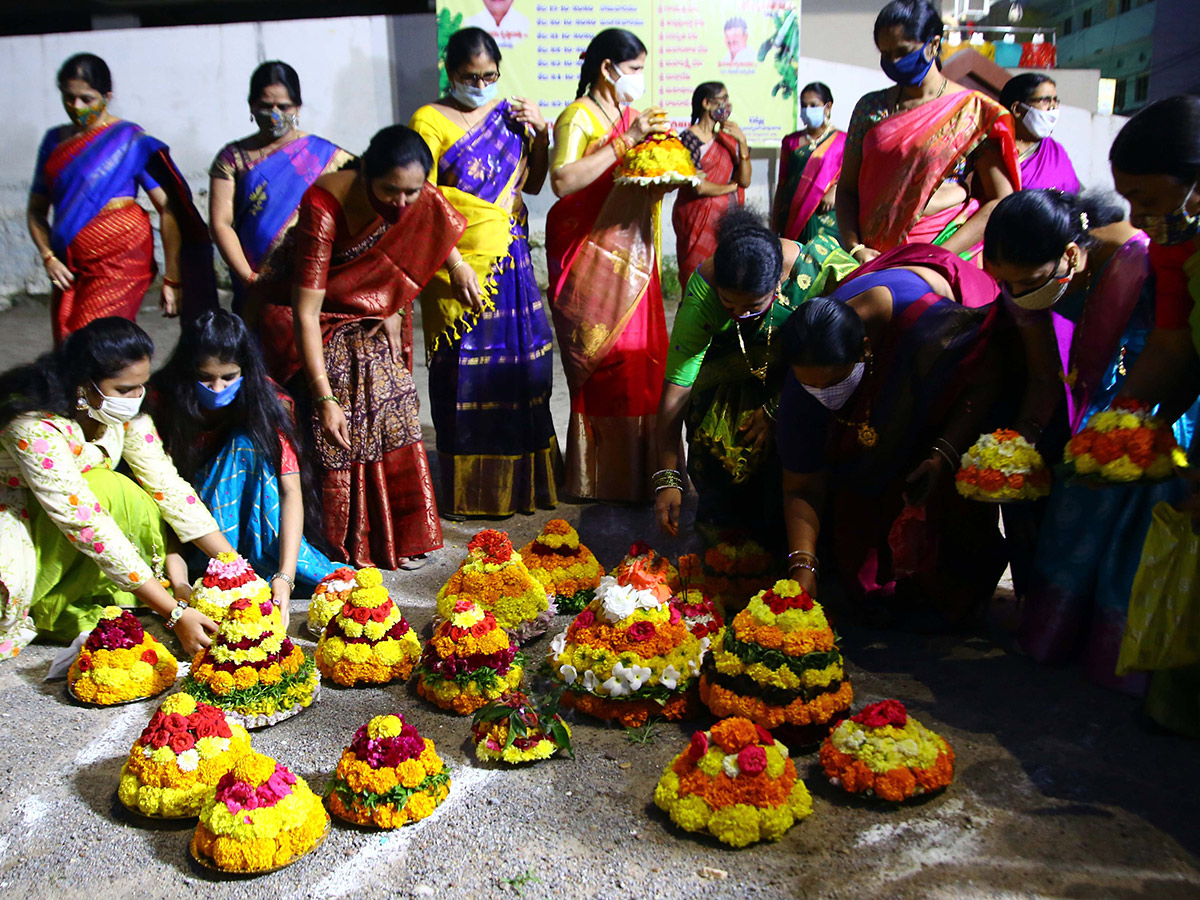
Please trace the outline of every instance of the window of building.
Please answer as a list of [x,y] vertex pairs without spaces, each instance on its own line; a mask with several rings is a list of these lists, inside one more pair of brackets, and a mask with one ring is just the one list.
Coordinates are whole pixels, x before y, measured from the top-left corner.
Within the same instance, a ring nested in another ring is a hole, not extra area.
[[1068,16],[1064,21],[1063,28],[1063,34],[1068,35],[1072,33],[1072,17]]
[[1126,79],[1120,79],[1116,82],[1114,94],[1114,110],[1123,110],[1126,104]]
[[1092,9],[1084,9],[1082,13],[1081,27],[1086,28],[1090,27],[1092,24]]
[[1138,75],[1135,81],[1135,102],[1141,103],[1146,101],[1148,96],[1149,80],[1148,74]]

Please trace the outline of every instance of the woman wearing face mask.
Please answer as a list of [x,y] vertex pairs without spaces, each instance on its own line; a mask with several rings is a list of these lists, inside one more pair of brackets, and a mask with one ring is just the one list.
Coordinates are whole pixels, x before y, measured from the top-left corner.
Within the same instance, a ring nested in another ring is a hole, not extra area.
[[450,36],[444,55],[451,88],[446,96],[415,111],[410,124],[429,146],[435,162],[429,178],[469,223],[457,246],[464,262],[451,270],[441,269],[421,294],[425,340],[430,370],[430,396],[441,474],[443,515],[501,517],[555,506],[562,463],[549,406],[553,377],[552,337],[530,256],[527,217],[522,195],[539,193],[548,170],[549,127],[536,105],[529,100],[499,98],[501,52],[487,31],[469,27]]
[[809,298],[827,290],[857,267],[832,238],[818,238],[806,246],[777,238],[753,212],[736,208],[725,215],[718,226],[715,254],[701,264],[689,282],[673,326],[657,423],[658,470],[653,477],[657,524],[669,534],[677,535],[682,497],[679,449],[684,420],[688,426],[687,472],[701,497],[696,521],[722,528],[732,527],[753,533],[769,547],[780,542],[779,466],[772,435],[784,372],[780,331],[785,320]]
[[84,52],[68,59],[58,71],[57,84],[71,124],[49,129],[41,142],[28,204],[27,224],[52,286],[52,324],[56,344],[95,318],[117,315],[134,320],[156,271],[150,220],[136,200],[139,187],[146,192],[160,216],[165,269],[160,304],[163,315],[190,318],[217,304],[207,229],[191,201],[190,189],[171,161],[166,146],[133,123],[116,118],[108,111],[112,98],[112,76],[103,59]]
[[[943,248],[913,244],[885,253],[848,277],[828,299],[810,300],[786,321],[781,336],[789,372],[785,378],[777,421],[777,444],[783,468],[783,501],[789,547],[789,573],[811,592],[817,590],[818,536],[827,532],[838,570],[855,611],[878,624],[931,603],[939,625],[960,625],[990,597],[1006,563],[994,507],[962,500],[955,491],[953,475],[962,451],[980,434],[998,392],[999,368],[989,342],[999,315],[998,286],[988,275]],[[903,566],[892,559],[894,545],[904,550]]]
[[830,87],[820,82],[814,82],[801,89],[799,110],[805,127],[785,137],[781,149],[778,185],[773,205],[775,231],[783,237],[805,243],[821,235],[840,240],[835,209],[836,191],[842,168],[846,134],[834,128],[831,121],[833,97]]
[[[145,605],[165,618],[189,656],[210,643],[216,624],[186,604],[190,593],[186,567],[176,548],[179,542],[192,542],[209,557],[232,549],[192,487],[175,470],[149,416],[141,410],[154,345],[138,325],[116,316],[95,320],[69,336],[61,348],[0,377],[0,659],[14,656],[36,636],[63,643],[95,625],[105,605]],[[137,482],[115,470],[124,461]]]
[[684,186],[676,199],[672,219],[677,241],[677,260],[680,285],[685,292],[691,275],[700,264],[712,255],[716,245],[718,223],[730,207],[744,204],[744,190],[751,184],[751,163],[748,145],[740,127],[729,118],[732,108],[725,84],[718,82],[705,82],[696,87],[692,99],[691,126],[680,133],[680,139],[689,150],[703,179],[698,187]]
[[297,229],[297,260],[292,305],[265,307],[262,334],[268,369],[297,396],[312,403],[316,458],[320,464],[325,537],[339,558],[360,567],[420,568],[425,553],[441,546],[442,536],[419,420],[419,404],[412,376],[412,302],[442,264],[463,265],[456,247],[466,221],[428,180],[433,158],[419,134],[404,125],[392,125],[375,134],[357,169],[324,175],[304,194]]
[[343,168],[354,157],[330,141],[299,130],[301,93],[298,75],[290,65],[276,60],[259,65],[251,76],[248,100],[250,115],[258,130],[251,135],[225,145],[215,158],[210,169],[209,217],[211,234],[232,275],[233,309],[254,328],[266,293],[281,293],[287,303],[294,255],[294,228],[301,198],[310,185],[323,174]]
[[594,36],[583,58],[577,98],[557,119],[550,181],[558,200],[547,218],[548,294],[571,398],[566,460],[566,493],[576,498],[639,502],[647,499],[653,463],[652,437],[665,365],[667,337],[656,248],[660,240],[661,191],[613,184],[614,171],[627,150],[652,134],[669,131],[668,115],[659,108],[639,113],[630,107],[644,93],[646,49],[636,35],[621,29],[607,29]]
[[992,99],[952,82],[942,75],[938,58],[943,28],[940,8],[928,0],[892,0],[876,18],[874,36],[883,70],[897,86],[863,95],[854,109],[848,131],[842,174],[836,198],[837,218],[843,244],[862,262],[903,243],[926,242],[940,245],[970,260],[979,253],[987,218],[995,204],[1021,185],[1011,114]]
[[320,544],[321,509],[311,468],[299,452],[300,437],[293,423],[290,398],[267,376],[256,341],[238,316],[220,309],[206,313],[184,330],[178,346],[153,380],[154,415],[168,452],[182,477],[195,484],[200,498],[212,512],[227,539],[271,585],[273,597],[287,623],[291,595],[296,586],[310,591],[337,566],[312,544]]
[[1009,78],[1000,94],[998,102],[1012,113],[1015,124],[1016,147],[1019,154],[1022,190],[1057,189],[1073,195],[1080,191],[1080,184],[1065,148],[1051,137],[1059,118],[1059,106],[1055,82],[1045,75],[1029,72]]

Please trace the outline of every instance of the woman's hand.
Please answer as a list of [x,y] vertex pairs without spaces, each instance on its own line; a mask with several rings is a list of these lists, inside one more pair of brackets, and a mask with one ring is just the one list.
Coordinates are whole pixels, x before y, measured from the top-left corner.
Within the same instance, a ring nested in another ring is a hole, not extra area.
[[755,409],[750,417],[739,429],[755,449],[763,450],[772,434],[773,423],[762,408]]
[[521,97],[515,97],[510,100],[510,105],[513,120],[528,126],[539,136],[546,134],[548,128],[548,124],[538,106],[534,102]]
[[904,500],[906,504],[916,507],[924,507],[940,480],[945,463],[940,454],[935,453],[919,465],[906,479],[907,488],[904,493]]
[[367,337],[373,337],[382,329],[390,350],[391,357],[393,362],[401,361],[403,354],[403,324],[401,314],[398,312],[380,320],[377,324],[366,332]]
[[330,442],[347,450],[351,449],[347,419],[340,404],[328,400],[321,403],[319,415],[321,428],[326,437]]
[[817,209],[817,213],[824,214],[834,210],[836,201],[836,182],[827,189],[818,204]]
[[748,144],[744,134],[738,124],[732,120],[726,120],[720,127],[721,132],[730,136],[737,142],[743,153],[748,153]]
[[851,254],[854,259],[861,264],[865,264],[871,260],[881,255],[880,251],[874,249],[869,247],[863,246]]
[[179,316],[180,306],[180,293],[179,288],[168,283],[164,280],[161,290],[160,308],[164,317],[169,318],[173,318]]
[[657,491],[655,501],[655,518],[660,529],[667,534],[674,536],[678,536],[678,525],[682,499],[682,491],[677,488],[670,487]]
[[468,264],[457,265],[449,276],[454,297],[465,306],[476,312],[481,312],[483,308],[483,298],[477,275],[472,267]]
[[669,118],[664,108],[652,107],[641,113],[626,131],[625,138],[630,147],[640,143],[653,133],[664,133],[670,130]]
[[44,267],[53,287],[60,290],[65,290],[72,285],[75,279],[73,275],[64,263],[54,256],[50,256],[45,260]]
[[291,588],[283,578],[275,578],[272,582],[272,601],[279,608],[285,633],[289,623],[290,610]]
[[217,625],[212,619],[195,609],[190,607],[185,609],[174,628],[175,633],[185,652],[189,657],[193,656],[201,650],[210,646],[212,641],[211,635],[215,634],[217,630]]

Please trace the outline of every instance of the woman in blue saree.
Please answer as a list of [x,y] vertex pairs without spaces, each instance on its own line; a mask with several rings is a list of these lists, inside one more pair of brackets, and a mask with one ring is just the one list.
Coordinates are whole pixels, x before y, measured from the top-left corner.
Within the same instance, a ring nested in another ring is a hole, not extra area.
[[255,328],[262,303],[268,301],[272,292],[282,292],[280,302],[289,302],[294,244],[293,232],[302,195],[323,174],[341,169],[355,157],[334,143],[298,129],[301,93],[298,75],[290,65],[273,60],[260,65],[252,74],[248,99],[251,115],[259,130],[254,134],[224,146],[210,168],[210,231],[231,272],[234,295],[233,309]]
[[239,317],[221,308],[202,315],[194,324],[185,327],[178,346],[153,381],[155,416],[167,450],[180,472],[185,472],[231,545],[265,578],[270,579],[274,599],[286,616],[292,591],[299,585],[310,591],[322,578],[338,566],[313,544],[320,544],[321,513],[314,480],[299,455],[300,433],[293,425],[289,399],[266,374],[258,344]]
[[536,105],[522,99],[496,100],[501,54],[493,39],[481,29],[469,28],[454,33],[446,47],[445,64],[452,85],[448,95],[415,111],[410,124],[429,146],[436,163],[429,177],[469,223],[457,247],[463,256],[429,283],[421,294],[423,321],[430,371],[431,412],[435,426],[442,490],[440,509],[452,516],[503,516],[555,506],[562,465],[549,407],[553,374],[551,334],[530,258],[526,212],[520,195],[540,191],[548,169],[549,130]]

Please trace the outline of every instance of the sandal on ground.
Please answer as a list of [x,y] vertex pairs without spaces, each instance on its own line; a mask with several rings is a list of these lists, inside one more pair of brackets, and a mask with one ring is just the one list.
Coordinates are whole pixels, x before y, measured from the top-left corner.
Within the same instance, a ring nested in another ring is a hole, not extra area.
[[414,571],[423,568],[428,562],[428,557],[424,554],[420,554],[405,559],[398,563],[397,568],[406,571]]

